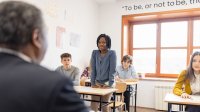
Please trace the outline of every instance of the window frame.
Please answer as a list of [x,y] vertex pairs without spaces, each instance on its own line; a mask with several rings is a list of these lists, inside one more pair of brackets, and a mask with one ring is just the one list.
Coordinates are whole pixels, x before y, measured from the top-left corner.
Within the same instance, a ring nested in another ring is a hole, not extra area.
[[[159,37],[161,33],[161,32],[159,29],[161,26],[161,22],[167,22],[185,20],[189,21],[188,24],[188,34],[187,38],[191,40],[187,42],[188,46],[186,47],[187,51],[187,65],[189,64],[189,60],[190,56],[192,53],[192,49],[199,48],[200,48],[200,46],[198,47],[193,46],[193,38],[192,40],[193,34],[193,23],[192,21],[197,19],[200,20],[200,8],[196,8],[192,9],[188,9],[180,10],[168,11],[160,12],[144,13],[140,14],[124,15],[122,17],[122,22],[121,49],[121,57],[123,57],[123,55],[128,54],[133,55],[133,31],[133,25],[136,24],[153,23],[157,23],[158,26],[156,27],[160,27],[157,29],[157,35],[156,57],[159,57],[159,58],[156,58],[157,67],[156,71],[157,72],[153,74],[151,73],[146,73],[145,76],[148,77],[170,78],[177,78],[178,76],[178,74],[160,74],[160,58],[160,54],[161,48],[159,47],[161,42]],[[176,48],[183,48],[181,47],[173,47]],[[125,43],[125,40],[127,40],[127,43]],[[152,48],[147,48],[150,49]]]

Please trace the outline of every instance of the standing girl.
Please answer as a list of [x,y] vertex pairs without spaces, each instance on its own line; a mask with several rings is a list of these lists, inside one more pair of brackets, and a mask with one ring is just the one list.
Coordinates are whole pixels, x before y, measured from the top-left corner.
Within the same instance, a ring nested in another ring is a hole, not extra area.
[[[111,46],[111,40],[109,36],[105,34],[100,34],[102,35],[99,35],[96,42],[98,49],[99,50],[93,50],[91,58],[91,86],[94,88],[109,88],[113,87],[115,70],[116,66],[116,54],[114,50],[110,50]],[[92,110],[97,111],[98,111],[98,103],[94,102],[92,102],[91,105]],[[111,95],[113,94],[108,94],[103,97],[103,101],[107,102],[110,101]],[[108,106],[107,106],[103,108],[103,112],[108,112],[109,110]],[[93,96],[92,99],[95,100],[99,100],[99,97],[95,96]]]

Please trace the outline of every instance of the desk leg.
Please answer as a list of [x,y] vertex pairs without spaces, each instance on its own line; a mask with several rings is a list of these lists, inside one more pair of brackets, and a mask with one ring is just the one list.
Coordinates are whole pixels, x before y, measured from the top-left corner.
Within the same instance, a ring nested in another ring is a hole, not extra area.
[[134,112],[136,112],[136,108],[137,98],[137,83],[135,86],[135,105]]
[[115,112],[115,108],[116,110],[115,106],[116,96],[116,92],[114,92],[113,95],[113,102],[114,100],[113,105],[113,112]]
[[126,105],[126,108],[128,112],[130,112],[130,103],[131,90],[131,86],[129,85],[127,85],[127,91],[125,91],[124,95],[126,96],[124,97],[129,97],[129,102],[126,103],[127,104],[128,103],[129,105]]
[[84,96],[85,96],[83,93],[83,98],[84,100]]
[[172,112],[171,111],[172,104],[170,103],[168,103],[168,112]]
[[100,102],[99,111],[101,111],[102,105],[102,96],[100,96]]
[[[131,92],[131,86],[129,84],[128,87],[129,97],[131,94],[130,95]],[[128,108],[129,106],[128,111],[129,112],[130,112],[129,108],[130,110],[130,99],[129,101],[129,105],[126,105]]]
[[183,111],[183,105],[179,105],[179,111]]

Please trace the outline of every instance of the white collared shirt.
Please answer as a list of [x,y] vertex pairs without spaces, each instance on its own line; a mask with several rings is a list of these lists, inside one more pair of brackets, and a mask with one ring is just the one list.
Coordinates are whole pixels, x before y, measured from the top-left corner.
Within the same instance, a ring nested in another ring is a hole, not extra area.
[[11,54],[17,56],[22,59],[28,62],[32,62],[31,58],[20,52],[6,48],[0,48],[0,53],[4,53]]

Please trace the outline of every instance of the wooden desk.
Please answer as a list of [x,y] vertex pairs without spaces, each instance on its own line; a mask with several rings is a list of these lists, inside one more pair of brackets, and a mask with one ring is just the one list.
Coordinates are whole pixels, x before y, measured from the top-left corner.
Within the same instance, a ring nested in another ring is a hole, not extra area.
[[[131,86],[134,85],[135,85],[135,92],[134,90],[135,96],[134,94],[135,98],[135,102],[133,103],[135,103],[134,108],[134,112],[136,112],[136,107],[137,103],[136,105],[137,99],[137,85],[138,81],[132,81],[130,82],[129,80],[128,82],[124,82],[126,83],[128,87],[128,91],[131,92]],[[132,94],[133,94],[133,93],[132,92]],[[130,103],[129,102],[129,104],[130,104]]]
[[[101,111],[102,107],[102,103],[112,103],[112,102],[102,102],[102,98],[103,96],[108,94],[110,93],[114,93],[113,98],[114,102],[113,102],[113,108],[114,106],[113,112],[115,112],[115,93],[117,89],[112,88],[106,89],[98,88],[94,88],[83,86],[74,86],[74,88],[78,93],[83,95],[83,99],[87,101],[100,102],[99,111]],[[100,100],[99,101],[95,101],[86,99],[84,99],[84,95],[90,95],[99,96],[100,98]]]
[[[134,112],[136,112],[137,100],[137,87],[138,81],[125,81],[126,85],[127,83],[128,91],[131,92],[131,86],[134,85],[135,86],[134,97],[135,95],[134,106]],[[88,79],[86,80],[85,81],[86,86],[90,86],[90,79]],[[129,102],[129,104],[130,104],[130,103]]]
[[[175,95],[171,93],[167,93],[169,94],[166,94],[164,101],[168,103],[168,112],[172,112],[172,108],[171,110],[172,106],[172,104],[181,105],[199,105],[200,107],[200,96],[191,95],[191,99],[186,99],[182,98],[179,96]],[[183,109],[179,108],[181,112]]]

